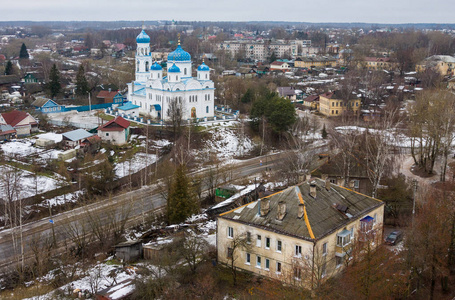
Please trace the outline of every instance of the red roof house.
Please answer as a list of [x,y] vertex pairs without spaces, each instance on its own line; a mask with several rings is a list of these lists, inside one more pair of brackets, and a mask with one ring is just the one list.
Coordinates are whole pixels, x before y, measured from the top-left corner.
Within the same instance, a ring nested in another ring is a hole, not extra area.
[[0,119],[0,124],[12,126],[16,131],[18,136],[25,136],[30,135],[30,133],[38,130],[38,123],[29,113],[22,111],[15,110],[7,113],[2,113]]
[[122,145],[126,143],[128,139],[129,135],[129,130],[130,122],[127,120],[119,116],[109,122],[98,127],[98,135],[102,140],[110,142],[117,145]]

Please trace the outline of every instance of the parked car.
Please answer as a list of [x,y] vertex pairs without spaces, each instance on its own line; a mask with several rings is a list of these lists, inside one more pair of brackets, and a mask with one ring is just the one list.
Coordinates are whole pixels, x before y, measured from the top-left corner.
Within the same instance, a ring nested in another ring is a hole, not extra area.
[[385,243],[388,245],[395,245],[399,243],[403,238],[403,232],[398,230],[390,233],[385,240]]

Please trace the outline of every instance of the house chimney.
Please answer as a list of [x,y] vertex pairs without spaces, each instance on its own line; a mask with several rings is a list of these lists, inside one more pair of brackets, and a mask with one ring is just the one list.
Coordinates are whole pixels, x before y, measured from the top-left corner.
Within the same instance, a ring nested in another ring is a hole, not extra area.
[[325,186],[326,190],[330,190],[330,182],[329,178],[326,178],[325,181]]
[[286,214],[286,203],[284,201],[280,201],[278,204],[278,205],[277,220],[283,220]]
[[298,208],[298,218],[301,219],[304,215],[304,205],[305,204],[299,203]]
[[310,196],[314,198],[316,198],[316,182],[314,181],[313,180],[310,184]]
[[261,199],[259,203],[260,203],[260,215],[261,217],[265,217],[269,212],[270,208],[270,204],[269,199]]

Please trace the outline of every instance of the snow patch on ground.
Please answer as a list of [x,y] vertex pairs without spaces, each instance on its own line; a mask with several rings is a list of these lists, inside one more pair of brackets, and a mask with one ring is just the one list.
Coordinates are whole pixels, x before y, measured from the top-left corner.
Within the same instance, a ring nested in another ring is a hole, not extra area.
[[0,174],[7,177],[8,172],[12,176],[10,180],[6,181],[2,180],[2,184],[0,186],[0,198],[7,199],[7,195],[8,191],[7,183],[13,186],[14,177],[16,177],[15,187],[12,187],[18,194],[14,196],[14,200],[22,199],[53,190],[59,187],[59,181],[53,178],[48,177],[39,175],[35,177],[33,173],[7,165],[0,165]]
[[46,200],[39,204],[39,206],[47,207],[52,206],[58,206],[67,203],[77,202],[79,198],[83,193],[83,191],[76,191],[76,192],[63,195],[60,195],[50,199],[46,199]]
[[[86,272],[79,270],[79,274],[82,278],[62,286],[58,289],[70,295],[74,290],[79,289],[83,295],[87,291],[91,293],[94,292],[93,287],[97,286],[96,290],[99,291],[113,285],[114,283],[114,277],[117,283],[128,280],[132,280],[136,275],[136,270],[134,267],[126,268],[116,265],[109,265],[105,263],[100,263],[85,271]],[[54,291],[44,295],[28,298],[30,300],[48,300],[55,299]],[[50,282],[53,278],[54,274],[51,272],[39,280],[44,283]],[[117,294],[127,294],[126,286],[120,286]]]
[[210,130],[212,134],[212,138],[206,141],[205,145],[205,149],[216,152],[219,158],[227,159],[236,156],[241,156],[247,154],[254,148],[254,144],[248,136],[244,135],[243,142],[242,142],[240,137],[241,133],[240,127],[225,127],[228,125],[222,125],[224,126],[214,128]]
[[145,153],[136,153],[131,160],[126,161],[119,163],[116,164],[115,168],[115,172],[116,176],[120,178],[123,177],[130,175],[128,174],[133,174],[144,168],[146,165],[149,166],[153,164],[156,160],[156,155],[154,154],[150,154],[146,155]]

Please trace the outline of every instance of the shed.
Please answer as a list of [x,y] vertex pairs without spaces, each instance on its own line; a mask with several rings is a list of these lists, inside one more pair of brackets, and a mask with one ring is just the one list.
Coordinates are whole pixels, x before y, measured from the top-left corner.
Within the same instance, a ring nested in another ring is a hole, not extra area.
[[90,133],[83,129],[75,129],[77,130],[70,131],[62,134],[63,138],[64,146],[67,148],[73,148],[81,144],[81,142],[87,138],[92,136],[93,134]]
[[114,246],[115,250],[115,256],[120,259],[124,261],[132,261],[137,259],[141,257],[142,255],[142,240],[136,240],[134,241],[129,241],[118,244]]
[[58,154],[58,159],[61,160],[67,160],[76,157],[76,149],[72,149],[68,150]]
[[50,146],[56,143],[54,142],[56,141],[44,138],[40,138],[36,140],[35,145],[39,147],[45,147]]

